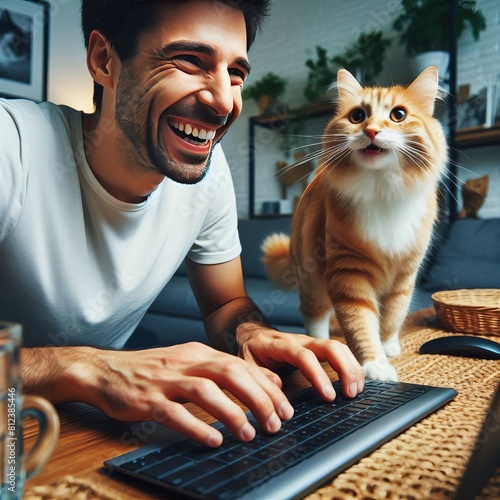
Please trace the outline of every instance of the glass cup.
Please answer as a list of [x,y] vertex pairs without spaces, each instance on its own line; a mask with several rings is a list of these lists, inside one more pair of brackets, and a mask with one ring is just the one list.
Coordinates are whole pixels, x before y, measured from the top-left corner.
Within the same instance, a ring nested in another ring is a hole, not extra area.
[[[20,378],[19,357],[22,335],[22,328],[20,324],[0,321],[0,500],[21,500],[25,481],[35,475],[46,463],[52,454],[57,443],[60,425],[58,414],[52,405],[46,400],[37,396],[22,395],[22,386]],[[38,420],[39,426],[37,439],[32,449],[26,454],[23,449],[23,420],[27,417],[32,417]]]

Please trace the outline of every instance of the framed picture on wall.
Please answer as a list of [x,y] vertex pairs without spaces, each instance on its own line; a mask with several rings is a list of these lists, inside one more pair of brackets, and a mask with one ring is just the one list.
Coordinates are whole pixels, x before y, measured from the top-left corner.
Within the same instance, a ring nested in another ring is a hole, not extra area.
[[49,14],[49,3],[44,0],[0,0],[0,95],[4,97],[25,98],[39,102],[47,99],[48,30]]
[[495,122],[497,93],[496,84],[488,84],[472,95],[470,95],[470,86],[466,85],[460,86],[458,90],[457,107],[457,131],[478,128],[487,128],[492,127]]

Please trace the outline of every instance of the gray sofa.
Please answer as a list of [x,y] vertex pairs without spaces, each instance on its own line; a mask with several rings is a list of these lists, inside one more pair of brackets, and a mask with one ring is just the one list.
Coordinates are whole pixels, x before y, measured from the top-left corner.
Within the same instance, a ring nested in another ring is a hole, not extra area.
[[[468,288],[500,288],[500,219],[464,219],[455,221],[435,243],[420,278],[411,303],[411,311],[432,306],[431,294],[438,290]],[[262,265],[260,245],[265,237],[273,232],[289,233],[291,217],[280,218],[239,220],[240,238],[243,250],[241,256],[246,289],[250,297],[258,306],[271,324],[284,331],[303,332],[302,319],[299,310],[298,293],[278,288],[268,280]],[[156,336],[160,345],[171,345],[192,340],[208,343],[196,302],[190,288],[183,268],[181,268],[152,304],[128,346],[137,347],[153,343]]]
[[436,248],[435,256],[431,261],[428,269],[421,278],[415,291],[412,302],[411,310],[415,310],[432,305],[431,294],[437,291],[446,290],[485,288],[500,288],[500,217],[491,219],[457,219],[449,228]]

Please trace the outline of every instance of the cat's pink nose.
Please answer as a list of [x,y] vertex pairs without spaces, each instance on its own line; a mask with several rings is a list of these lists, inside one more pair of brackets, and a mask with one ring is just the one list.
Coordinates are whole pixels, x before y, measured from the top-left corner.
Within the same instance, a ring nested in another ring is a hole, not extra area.
[[380,131],[375,129],[369,128],[365,128],[364,131],[372,141],[373,141],[376,136],[379,132]]

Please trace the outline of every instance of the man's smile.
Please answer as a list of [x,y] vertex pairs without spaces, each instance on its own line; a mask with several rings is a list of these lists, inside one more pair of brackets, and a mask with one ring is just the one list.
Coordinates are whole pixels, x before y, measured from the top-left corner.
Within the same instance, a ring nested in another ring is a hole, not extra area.
[[168,120],[171,127],[178,136],[191,144],[202,146],[213,140],[216,134],[216,129],[203,128],[202,126],[178,120]]

